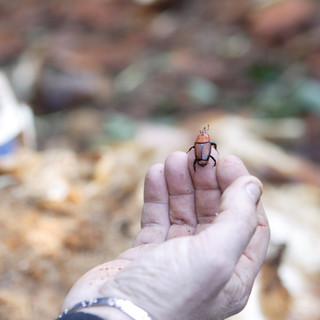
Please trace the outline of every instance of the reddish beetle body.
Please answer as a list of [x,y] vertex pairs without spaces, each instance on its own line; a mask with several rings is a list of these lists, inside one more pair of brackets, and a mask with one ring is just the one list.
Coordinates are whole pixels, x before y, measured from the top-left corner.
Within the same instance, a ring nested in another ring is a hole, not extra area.
[[194,144],[188,151],[189,152],[193,147],[195,150],[195,159],[193,164],[194,170],[195,172],[196,170],[196,163],[203,167],[207,165],[210,159],[211,158],[214,162],[214,166],[216,165],[216,161],[214,157],[211,154],[211,146],[214,146],[215,150],[217,147],[216,143],[210,141],[210,137],[208,133],[207,134],[207,130],[209,130],[209,126],[208,124],[208,128],[204,127],[203,130],[199,130],[200,132],[196,139],[195,143]]

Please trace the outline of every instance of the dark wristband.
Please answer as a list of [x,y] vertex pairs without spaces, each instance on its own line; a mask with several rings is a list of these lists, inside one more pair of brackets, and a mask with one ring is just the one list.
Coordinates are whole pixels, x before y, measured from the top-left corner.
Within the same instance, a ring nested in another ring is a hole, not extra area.
[[95,315],[88,313],[80,312],[76,312],[74,313],[66,314],[62,316],[59,320],[103,320],[103,319]]

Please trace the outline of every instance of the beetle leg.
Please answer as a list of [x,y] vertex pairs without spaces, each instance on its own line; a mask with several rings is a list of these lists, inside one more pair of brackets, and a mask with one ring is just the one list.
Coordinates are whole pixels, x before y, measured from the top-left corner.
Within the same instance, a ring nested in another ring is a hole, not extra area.
[[187,153],[191,151],[191,149],[195,148],[194,144],[191,148],[190,146],[190,148],[187,152]]
[[197,159],[195,159],[193,163],[194,173],[196,170],[196,165]]
[[216,160],[211,154],[210,157],[214,162],[214,166],[216,166]]
[[214,147],[217,151],[217,144],[213,142],[210,142],[211,145],[214,146]]

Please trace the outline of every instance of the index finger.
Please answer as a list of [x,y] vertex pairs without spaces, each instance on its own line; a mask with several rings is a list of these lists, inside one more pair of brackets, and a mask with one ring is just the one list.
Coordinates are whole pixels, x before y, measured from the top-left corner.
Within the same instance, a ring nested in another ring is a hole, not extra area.
[[169,216],[171,225],[167,237],[169,239],[174,237],[190,235],[194,233],[195,228],[197,224],[197,218],[195,214],[194,199],[194,187],[189,173],[187,157],[186,153],[177,151],[170,154],[166,159],[164,168],[169,196]]

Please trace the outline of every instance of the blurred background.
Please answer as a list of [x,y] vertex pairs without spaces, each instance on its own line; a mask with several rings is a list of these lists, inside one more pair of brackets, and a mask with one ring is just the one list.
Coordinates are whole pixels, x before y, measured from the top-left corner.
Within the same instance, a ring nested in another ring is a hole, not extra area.
[[90,0],[0,0],[0,319],[54,319],[68,290],[79,277],[90,268],[113,258],[129,246],[138,230],[143,196],[143,178],[149,166],[163,161],[170,152],[176,150],[186,151],[193,144],[199,129],[210,124],[209,135],[217,143],[220,156],[232,153],[242,158],[252,174],[257,175],[264,183],[264,202],[272,229],[272,237],[268,257],[260,273],[247,308],[232,319],[276,320],[320,320],[320,6],[320,0]]

